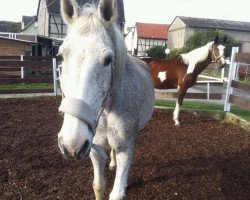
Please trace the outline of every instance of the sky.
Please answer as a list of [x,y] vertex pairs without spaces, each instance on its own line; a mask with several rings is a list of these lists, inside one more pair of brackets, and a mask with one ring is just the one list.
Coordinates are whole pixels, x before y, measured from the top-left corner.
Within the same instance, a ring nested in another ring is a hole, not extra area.
[[[250,22],[250,13],[249,9],[250,5],[250,0],[123,0],[125,12],[126,26],[133,26],[135,22],[156,23],[171,24],[175,17],[178,16],[196,17],[229,20]],[[0,0],[0,21],[4,20],[17,22],[22,20],[22,15],[26,15],[31,16],[36,15],[38,3],[38,0]]]

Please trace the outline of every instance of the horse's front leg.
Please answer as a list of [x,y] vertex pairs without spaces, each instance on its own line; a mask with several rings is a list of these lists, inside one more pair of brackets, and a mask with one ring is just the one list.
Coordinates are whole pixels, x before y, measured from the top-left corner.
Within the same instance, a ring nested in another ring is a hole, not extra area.
[[111,148],[110,156],[111,162],[110,160],[109,168],[111,171],[115,170],[116,164],[116,158],[115,154],[116,154],[114,149]]
[[117,164],[116,169],[116,173],[114,185],[111,194],[110,192],[110,196],[109,200],[121,200],[125,198],[125,193],[127,185],[128,176],[131,166],[134,152],[134,142],[132,142],[133,144],[130,144],[125,150],[119,151],[115,151],[116,158]]
[[175,123],[176,126],[179,126],[180,125],[179,118],[180,106],[178,102],[178,98],[177,97],[176,104],[173,114],[173,119]]
[[186,93],[188,88],[187,86],[183,84],[183,86],[182,84],[179,88],[178,86],[178,95],[176,103],[175,109],[173,113],[173,119],[175,123],[176,126],[179,126],[180,125],[179,118],[180,106],[182,105],[184,97]]
[[99,154],[96,150],[92,148],[90,153],[90,157],[93,165],[94,171],[94,176],[93,187],[96,199],[97,200],[102,200],[106,187],[106,182],[104,178],[105,167],[106,159],[107,158],[105,158]]

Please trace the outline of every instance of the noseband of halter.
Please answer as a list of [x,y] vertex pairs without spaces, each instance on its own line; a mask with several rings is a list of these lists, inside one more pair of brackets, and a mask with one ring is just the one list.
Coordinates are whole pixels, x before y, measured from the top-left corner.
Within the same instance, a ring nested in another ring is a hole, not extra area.
[[59,111],[66,113],[75,117],[83,121],[93,130],[95,129],[95,120],[94,115],[90,107],[85,102],[80,99],[76,98],[64,98],[61,103],[60,108],[59,106]]
[[96,119],[92,110],[88,104],[82,100],[78,98],[68,97],[63,98],[61,104],[59,108],[59,111],[63,112],[75,117],[84,122],[88,125],[88,126],[93,132],[93,134],[95,134],[95,130],[98,124],[99,119],[106,105],[107,100],[111,93],[111,90],[113,86],[113,81],[114,71],[113,60],[111,63],[111,73],[110,84],[106,95],[102,102],[102,106],[98,114],[97,118]]

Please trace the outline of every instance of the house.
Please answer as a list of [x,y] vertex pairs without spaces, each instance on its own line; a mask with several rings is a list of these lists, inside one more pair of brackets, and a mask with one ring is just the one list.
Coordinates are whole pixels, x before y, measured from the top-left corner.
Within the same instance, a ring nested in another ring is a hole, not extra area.
[[135,27],[130,27],[130,28],[126,37],[125,41],[129,52],[133,55],[141,56],[145,55],[145,51],[154,46],[160,46],[167,47],[167,43],[168,33],[167,28],[168,30],[168,25],[166,24],[160,24],[144,23],[136,22]]
[[[67,26],[64,22],[61,15],[60,10],[60,0],[39,0],[38,5],[37,13],[36,18],[38,18],[25,27],[24,26],[22,32],[20,33],[26,34],[30,34],[31,30],[29,30],[34,28],[36,29],[35,34],[41,35],[52,38],[63,38],[66,36],[68,27]],[[124,11],[123,0],[117,0],[118,12],[118,17],[117,22],[121,30],[123,31],[125,22]],[[76,0],[79,6],[80,10],[84,4],[92,2],[96,2],[98,0]]]
[[250,52],[250,22],[231,21],[227,20],[210,19],[202,18],[185,17],[181,16],[176,16],[175,18],[169,27],[168,32],[168,45],[169,49],[182,48],[187,40],[193,35],[195,30],[200,29],[218,29],[222,30],[227,34],[231,36],[235,39],[235,41],[242,44],[242,52]]
[[15,56],[28,55],[32,55],[32,50],[37,44],[37,42],[33,41],[19,39],[13,38],[9,38],[2,36],[0,36],[0,55],[3,56]]
[[[44,56],[54,56],[57,54],[59,46],[61,45],[65,36],[66,36],[68,27],[63,21],[60,11],[60,0],[39,0],[38,4],[37,15],[35,16],[23,16],[22,21],[22,30],[18,33],[0,33],[1,40],[0,45],[1,50],[7,49],[7,52],[1,51],[0,55],[21,55]],[[117,23],[121,31],[123,31],[125,22],[123,0],[117,0],[118,12],[118,16]],[[84,4],[92,2],[96,2],[99,0],[76,0],[78,4],[80,10]]]
[[22,16],[22,30],[20,32],[25,34],[28,35],[37,35],[38,33],[38,31],[37,26],[38,28],[37,17],[35,16]]
[[55,42],[50,38],[44,37],[44,36],[15,33],[12,33],[0,32],[0,56],[18,56],[22,55],[29,56],[55,56],[56,52],[53,43]]

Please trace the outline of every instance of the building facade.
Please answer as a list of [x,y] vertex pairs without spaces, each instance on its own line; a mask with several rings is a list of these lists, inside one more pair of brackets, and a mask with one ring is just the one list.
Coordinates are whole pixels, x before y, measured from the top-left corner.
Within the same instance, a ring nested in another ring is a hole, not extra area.
[[0,56],[20,56],[22,55],[27,56],[31,56],[32,54],[32,50],[37,44],[38,43],[26,40],[11,38],[0,36]]
[[[1,37],[0,46],[0,50],[1,48],[0,55],[7,55],[5,54],[12,56],[22,55],[29,56],[55,56],[57,52],[55,48],[54,47],[54,40],[50,38],[42,36],[37,35],[33,35],[17,33],[12,33],[0,32],[0,39]],[[21,55],[20,52],[20,48],[22,48]],[[6,51],[3,50],[6,49]]]
[[193,35],[195,30],[204,29],[217,29],[222,30],[227,34],[233,37],[238,44],[239,42],[242,46],[242,52],[250,52],[250,22],[244,22],[224,20],[197,18],[177,16],[173,21],[169,27],[168,32],[168,47],[171,49],[182,48],[187,40]]

